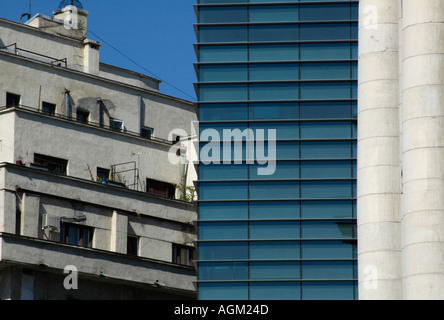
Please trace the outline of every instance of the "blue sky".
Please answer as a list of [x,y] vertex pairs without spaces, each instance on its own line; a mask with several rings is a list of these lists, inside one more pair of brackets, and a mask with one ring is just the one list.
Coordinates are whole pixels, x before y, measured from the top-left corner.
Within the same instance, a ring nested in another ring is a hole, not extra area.
[[[95,33],[89,33],[88,38],[104,43],[101,49],[101,61],[110,64],[129,69],[155,77],[163,81],[160,88],[160,92],[188,100],[195,101],[196,97],[193,85],[196,79],[193,63],[197,61],[193,45],[196,41],[193,25],[196,21],[193,5],[197,0],[80,0],[85,10],[89,11],[88,29]],[[29,0],[0,0],[0,17],[18,22],[22,13],[29,12]],[[39,13],[51,16],[53,11],[57,8],[61,0],[31,0],[32,15]],[[101,38],[106,42],[99,40],[95,35]],[[128,57],[135,62],[130,61]],[[119,53],[115,49],[123,53]]]

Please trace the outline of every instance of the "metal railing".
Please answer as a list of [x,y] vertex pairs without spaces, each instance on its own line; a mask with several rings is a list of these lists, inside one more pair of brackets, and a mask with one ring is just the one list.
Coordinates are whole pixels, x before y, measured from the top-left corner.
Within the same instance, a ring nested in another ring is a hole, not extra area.
[[14,43],[0,48],[1,51],[4,51],[15,55],[33,59],[51,64],[52,66],[56,66],[63,67],[67,68],[67,58],[58,59],[53,57],[48,56],[31,51],[21,48],[17,47],[17,43]]

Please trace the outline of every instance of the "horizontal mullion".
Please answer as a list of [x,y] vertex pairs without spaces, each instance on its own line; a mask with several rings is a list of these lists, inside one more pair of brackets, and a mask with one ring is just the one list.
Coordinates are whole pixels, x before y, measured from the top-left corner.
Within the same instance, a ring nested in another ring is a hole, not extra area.
[[298,218],[290,219],[284,218],[280,218],[278,219],[211,219],[197,220],[196,223],[205,222],[259,222],[285,222],[290,221],[294,222],[299,221],[355,221],[358,219],[356,218],[303,218]]
[[357,262],[357,258],[336,258],[314,259],[308,259],[300,258],[298,259],[230,259],[225,260],[221,259],[211,260],[193,260],[193,261],[198,263],[219,262],[348,262]]
[[308,1],[310,2],[304,1],[293,1],[291,2],[287,1],[275,2],[277,1],[272,2],[252,3],[254,2],[234,3],[206,3],[208,4],[202,3],[194,4],[193,7],[221,7],[244,6],[269,6],[282,5],[286,6],[291,5],[299,5],[334,4],[359,4],[359,0],[348,0],[350,1],[342,0],[336,1]]
[[[332,161],[357,161],[357,158],[309,158],[303,159],[300,158],[296,159],[277,159],[273,161],[280,162],[299,162],[318,161],[323,161],[327,162]],[[207,165],[200,160],[195,162],[196,165]],[[242,160],[242,164],[247,164],[246,161],[248,160]],[[221,160],[221,165],[223,164]],[[234,161],[236,160],[232,160],[230,161]]]
[[237,61],[229,62],[231,61],[223,62],[197,62],[193,64],[199,66],[204,66],[211,65],[209,66],[218,65],[231,65],[254,64],[287,64],[318,63],[356,63],[359,61],[355,59],[333,59],[329,60],[284,60],[250,61]]
[[267,282],[319,282],[355,282],[359,280],[357,278],[349,279],[300,279],[302,278],[296,279],[271,279],[267,278],[265,279],[255,279],[233,280],[197,280],[194,282],[199,283],[234,283]]
[[320,119],[312,118],[302,119],[298,119],[271,119],[249,120],[226,120],[204,121],[199,121],[199,124],[225,124],[223,123],[230,124],[232,123],[237,124],[262,123],[268,123],[273,122],[273,123],[304,122],[343,122],[345,121],[356,122],[358,118],[318,118]]
[[356,138],[352,138],[330,139],[323,138],[307,139],[299,138],[297,139],[277,139],[273,140],[269,139],[265,139],[243,140],[199,140],[199,143],[240,143],[240,142],[244,143],[265,142],[273,141],[274,142],[316,142],[323,141],[327,142],[346,141],[354,141],[358,140]]
[[252,103],[274,103],[295,102],[355,102],[359,101],[355,98],[347,98],[343,99],[295,99],[287,100],[289,99],[283,100],[245,100],[223,101],[199,101],[196,103],[197,105],[204,104],[231,104]]
[[357,81],[357,79],[348,78],[350,79],[323,79],[291,80],[268,80],[246,81],[212,81],[204,82],[202,81],[194,83],[196,85],[216,85],[239,84],[269,84],[292,83],[320,83],[320,82],[324,83],[347,82]]
[[268,238],[260,239],[228,239],[200,240],[198,239],[193,242],[200,243],[207,243],[211,242],[215,243],[234,242],[283,242],[283,241],[287,242],[302,241],[300,242],[313,241],[357,241],[357,240],[356,236],[352,238],[295,238],[287,239],[289,238],[275,239],[266,239]]
[[222,179],[216,180],[200,180],[194,181],[197,183],[222,183],[245,182],[295,182],[312,181],[316,182],[317,181],[355,181],[357,180],[356,176],[355,178],[304,178],[282,179],[230,179],[220,180]]
[[219,203],[226,202],[230,203],[237,202],[268,202],[273,201],[271,202],[290,201],[332,201],[336,200],[341,201],[355,201],[357,200],[356,196],[355,198],[276,198],[248,199],[224,199],[202,200],[195,200],[196,203]]
[[290,25],[317,24],[345,24],[358,23],[358,20],[354,20],[350,19],[351,20],[321,20],[299,21],[283,21],[261,22],[234,22],[202,23],[198,23],[194,24],[195,27],[210,26],[260,26],[264,25],[265,26],[270,25],[274,26],[279,25]]
[[205,45],[209,46],[232,45],[250,45],[279,44],[302,44],[327,43],[325,44],[332,43],[358,43],[358,39],[341,39],[329,40],[325,39],[323,40],[304,40],[282,41],[253,41],[231,42],[201,42],[194,44],[200,46]]

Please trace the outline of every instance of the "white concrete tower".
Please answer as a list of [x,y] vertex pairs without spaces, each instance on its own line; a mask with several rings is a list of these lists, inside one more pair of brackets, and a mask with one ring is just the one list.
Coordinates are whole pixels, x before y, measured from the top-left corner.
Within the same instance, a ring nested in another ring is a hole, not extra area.
[[444,0],[403,0],[402,33],[403,40],[402,73],[402,127],[403,195],[402,228],[403,236],[402,253],[403,299],[444,299],[444,104],[443,93],[444,51]]
[[398,0],[360,0],[359,51],[358,128],[358,194],[357,201],[358,223],[358,253],[359,295],[360,299],[402,299],[401,262],[401,235],[400,202],[401,173],[400,164],[398,74]]

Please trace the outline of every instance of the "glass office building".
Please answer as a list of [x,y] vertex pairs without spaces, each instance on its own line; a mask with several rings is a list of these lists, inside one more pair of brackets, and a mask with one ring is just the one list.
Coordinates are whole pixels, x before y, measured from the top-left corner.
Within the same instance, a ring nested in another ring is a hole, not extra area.
[[[198,19],[196,26],[198,62],[196,66],[200,139],[200,155],[198,187],[198,299],[280,300],[321,299],[357,299],[356,173],[358,1],[266,0],[199,0],[195,7]],[[260,169],[271,165],[263,159],[272,156],[276,158],[274,174],[261,174]],[[224,136],[224,129],[229,131],[238,129],[243,135]],[[220,163],[214,161],[218,156],[222,159]],[[257,152],[264,145],[263,154]]]

